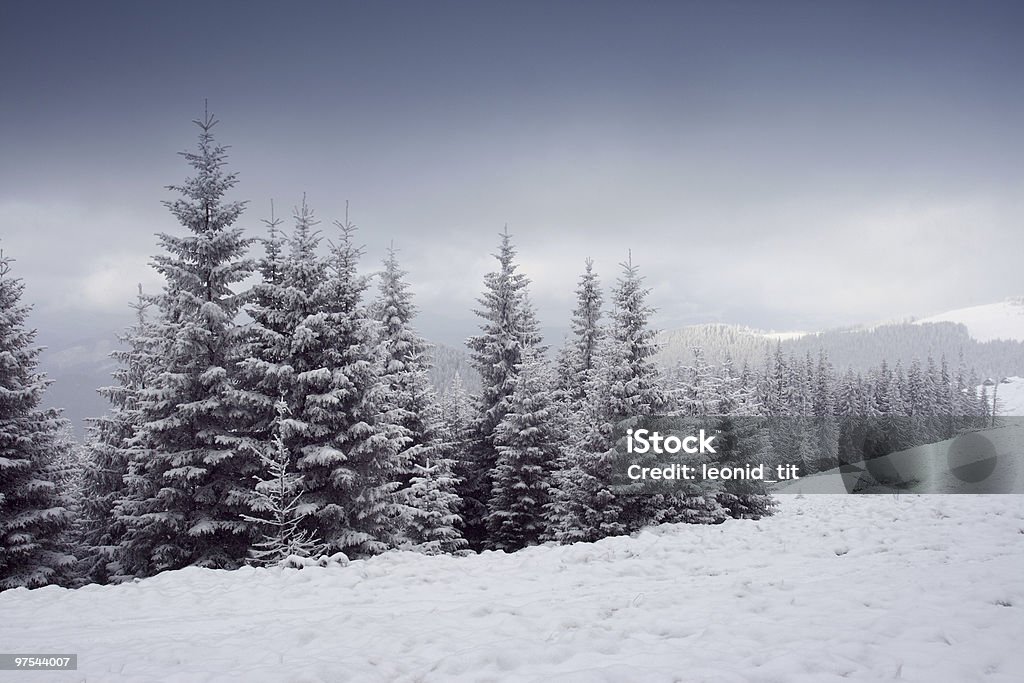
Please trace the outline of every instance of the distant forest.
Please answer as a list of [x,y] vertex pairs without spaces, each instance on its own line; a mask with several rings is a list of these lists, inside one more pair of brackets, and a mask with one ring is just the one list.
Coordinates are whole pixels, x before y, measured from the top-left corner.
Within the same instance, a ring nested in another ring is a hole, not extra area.
[[[849,370],[864,374],[884,360],[909,366],[916,359],[946,357],[951,364],[961,360],[982,378],[993,377],[1024,376],[1024,342],[1006,340],[981,342],[972,338],[963,324],[944,322],[926,324],[898,323],[869,327],[836,329],[781,341],[765,337],[757,331],[744,326],[721,324],[695,325],[660,333],[657,338],[658,352],[654,360],[664,370],[671,370],[679,365],[691,365],[694,348],[701,348],[707,363],[721,366],[729,356],[737,368],[746,364],[761,372],[778,347],[784,355],[802,358],[809,353],[815,358],[823,350],[840,375]],[[458,372],[467,391],[477,392],[481,381],[469,363],[468,352],[440,344],[430,352],[434,363],[430,375],[432,385],[443,394]]]
[[958,361],[962,353],[963,362],[983,378],[1024,375],[1024,341],[999,341],[979,342],[971,338],[966,327],[961,324],[943,322],[923,324],[903,323],[889,324],[868,328],[846,328],[811,334],[799,338],[779,341],[765,337],[753,330],[740,326],[719,324],[697,325],[661,333],[658,338],[659,350],[656,360],[664,368],[669,369],[680,363],[688,364],[692,361],[694,348],[701,348],[708,362],[720,365],[729,355],[738,367],[748,363],[753,369],[763,369],[769,356],[779,347],[783,354],[802,358],[808,353],[816,357],[820,349],[824,351],[838,372],[866,372],[883,359],[908,366],[916,359],[946,357],[950,363]]

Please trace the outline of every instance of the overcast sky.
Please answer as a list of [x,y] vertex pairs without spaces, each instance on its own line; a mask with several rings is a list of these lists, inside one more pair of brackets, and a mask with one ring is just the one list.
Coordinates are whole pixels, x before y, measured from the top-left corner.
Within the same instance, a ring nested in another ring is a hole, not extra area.
[[509,224],[545,327],[564,328],[583,261],[590,255],[608,285],[629,251],[647,278],[659,328],[716,320],[775,329],[813,329],[930,313],[1024,294],[1024,77],[1024,3],[858,2],[557,2],[282,3],[230,2],[7,2],[0,5],[0,242],[25,281],[41,342],[109,334],[126,324],[136,282],[160,286],[147,261],[156,250],[155,232],[180,230],[161,203],[189,170],[176,152],[193,147],[205,97],[221,122],[215,130],[241,180],[234,197],[251,201],[241,224],[256,237],[272,200],[287,215],[305,192],[328,233],[349,199],[371,270],[394,240],[422,310],[418,327],[434,340],[454,343],[477,330],[471,311],[503,225]]

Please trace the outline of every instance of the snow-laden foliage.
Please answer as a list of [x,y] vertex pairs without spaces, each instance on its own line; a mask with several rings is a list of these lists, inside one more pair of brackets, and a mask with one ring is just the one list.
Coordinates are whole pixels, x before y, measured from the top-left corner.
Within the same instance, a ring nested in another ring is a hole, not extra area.
[[586,387],[593,377],[599,345],[604,332],[600,324],[603,300],[599,279],[593,268],[593,260],[588,258],[585,262],[585,272],[580,276],[576,291],[577,302],[572,314],[571,325],[572,336],[568,339],[559,353],[557,375],[559,389],[564,392],[567,410],[571,413],[580,411],[586,398]]
[[241,330],[235,321],[249,294],[240,288],[254,268],[246,256],[251,242],[235,224],[245,203],[225,199],[238,180],[225,170],[227,149],[214,140],[215,119],[209,113],[196,123],[200,129],[198,150],[182,154],[195,174],[171,189],[181,196],[164,204],[187,231],[184,235],[158,234],[163,251],[153,258],[153,266],[164,278],[163,292],[151,298],[156,312],[151,326],[154,350],[150,381],[139,392],[140,423],[126,479],[128,493],[115,510],[125,528],[117,557],[125,572],[143,576],[191,564],[213,567],[236,567],[244,561],[254,532],[242,517],[250,492],[249,480],[258,468],[258,459],[240,442],[239,431],[248,418],[245,406],[238,404],[233,390],[241,351]]
[[0,253],[0,590],[18,587],[37,587],[57,580],[76,560],[66,550],[66,531],[72,519],[69,495],[58,486],[62,469],[58,461],[61,448],[68,449],[68,444],[61,444],[59,436],[64,423],[57,410],[40,409],[40,403],[49,381],[37,371],[40,348],[35,345],[36,331],[25,327],[29,308],[21,302],[24,284],[10,275],[11,259]]
[[416,312],[403,270],[399,266],[395,249],[389,249],[380,278],[379,293],[374,309],[379,328],[383,367],[381,380],[384,390],[382,414],[387,423],[397,427],[405,441],[398,460],[402,485],[397,497],[407,507],[403,524],[401,547],[429,554],[454,552],[467,545],[461,534],[460,500],[456,492],[457,480],[454,475],[454,444],[446,439],[436,398],[428,377],[430,363],[428,355],[429,347],[410,324]]
[[545,512],[551,501],[554,469],[561,459],[566,424],[559,404],[553,392],[554,378],[545,361],[533,350],[524,355],[508,410],[495,432],[494,441],[499,456],[491,473],[492,489],[486,521],[491,548],[510,551],[539,543],[549,535]]
[[559,490],[548,509],[554,537],[562,542],[594,540],[607,536],[628,533],[656,520],[651,516],[666,510],[657,510],[661,500],[648,497],[617,495],[611,488],[612,466],[617,454],[614,434],[617,429],[629,426],[634,419],[664,412],[670,404],[653,360],[655,332],[649,328],[648,321],[652,310],[645,301],[650,290],[644,288],[638,269],[630,260],[622,264],[623,271],[612,292],[611,324],[598,348],[595,371],[586,391],[587,401],[580,413],[584,432],[578,442],[570,445],[556,479]]
[[293,416],[298,443],[298,469],[302,474],[311,515],[306,521],[318,532],[330,552],[340,551],[355,557],[382,552],[400,542],[400,532],[407,515],[396,494],[402,472],[400,457],[405,441],[400,426],[388,422],[381,371],[384,355],[376,325],[361,301],[369,282],[356,270],[362,249],[353,243],[355,226],[347,220],[336,224],[339,233],[330,250],[325,279],[312,290],[313,310],[299,325],[294,334],[295,349],[304,355],[302,368],[295,368],[294,383],[296,395]]
[[319,554],[323,547],[314,533],[299,527],[307,513],[302,505],[302,482],[300,476],[291,470],[291,456],[286,444],[290,426],[286,419],[288,412],[287,405],[282,398],[275,406],[276,415],[272,427],[272,442],[257,451],[263,471],[253,477],[257,480],[250,504],[253,514],[242,515],[245,520],[254,524],[261,536],[249,551],[252,563],[259,565],[275,565],[295,557],[308,558]]
[[476,402],[477,410],[470,449],[461,465],[464,535],[473,547],[480,548],[486,544],[486,529],[483,522],[491,495],[491,472],[496,465],[498,454],[494,441],[494,434],[509,408],[524,352],[532,348],[541,349],[541,338],[533,309],[527,295],[529,279],[517,270],[516,253],[507,230],[502,235],[498,253],[494,255],[500,268],[485,275],[483,295],[477,300],[480,306],[475,312],[481,319],[480,334],[469,338],[467,344],[472,353],[472,365],[480,373],[482,388]]
[[124,522],[114,513],[117,505],[127,492],[124,479],[132,458],[132,440],[141,423],[140,395],[152,380],[157,361],[151,323],[146,313],[152,305],[144,296],[140,284],[137,301],[131,306],[135,313],[135,323],[119,336],[123,348],[110,353],[119,365],[112,375],[116,384],[98,390],[111,403],[108,413],[91,421],[86,446],[87,456],[82,478],[83,496],[81,510],[77,522],[83,554],[79,575],[85,580],[102,583],[119,578],[125,573],[118,560],[116,551],[125,533]]

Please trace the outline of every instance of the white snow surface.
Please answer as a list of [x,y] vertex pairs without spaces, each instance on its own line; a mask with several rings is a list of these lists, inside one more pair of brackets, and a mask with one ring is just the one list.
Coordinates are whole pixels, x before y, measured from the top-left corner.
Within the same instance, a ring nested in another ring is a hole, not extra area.
[[[995,398],[998,402],[997,409],[998,414],[1009,416],[1024,416],[1024,377],[1008,377],[1005,382],[999,382]],[[987,395],[990,401],[992,400],[993,387],[988,387]],[[978,386],[976,390],[980,396],[982,386]]]
[[0,650],[11,653],[78,653],[78,672],[0,672],[0,681],[192,682],[205,681],[361,682],[386,681],[697,681],[769,683],[900,680],[932,683],[982,681],[1018,683],[1024,679],[1024,495],[781,496],[778,515],[758,521],[730,521],[718,526],[664,525],[634,535],[562,547],[542,546],[511,554],[490,552],[468,557],[428,557],[399,551],[333,568],[212,570],[189,568],[127,585],[68,590],[54,587],[0,593]]
[[1008,301],[999,303],[989,304],[953,310],[915,321],[917,324],[947,322],[960,323],[966,326],[971,337],[982,342],[1001,339],[1024,341],[1024,304],[1017,301]]

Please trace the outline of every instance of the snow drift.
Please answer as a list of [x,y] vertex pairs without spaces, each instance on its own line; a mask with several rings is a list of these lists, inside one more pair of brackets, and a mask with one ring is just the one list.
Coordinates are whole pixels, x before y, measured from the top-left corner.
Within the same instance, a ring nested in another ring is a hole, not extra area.
[[760,683],[899,680],[931,683],[975,681],[1016,682],[1024,679],[1024,571],[1024,496],[894,496],[783,496],[778,516],[760,521],[730,521],[718,526],[665,525],[635,535],[560,547],[536,547],[512,554],[490,552],[464,558],[393,552],[344,567],[224,571],[185,569],[127,585],[66,590],[54,587],[0,593],[0,641],[7,652],[77,652],[78,672],[0,673],[0,681],[192,682],[205,681],[712,681]]

